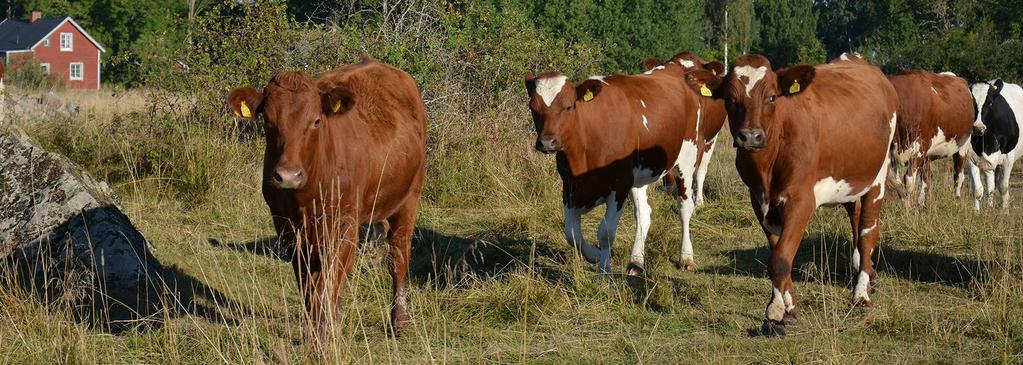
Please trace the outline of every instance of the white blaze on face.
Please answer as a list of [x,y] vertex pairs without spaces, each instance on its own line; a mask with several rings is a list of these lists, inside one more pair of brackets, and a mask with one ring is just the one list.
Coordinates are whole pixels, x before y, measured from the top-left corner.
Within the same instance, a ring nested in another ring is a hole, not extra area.
[[599,81],[603,84],[609,84],[604,80],[605,76],[601,76],[597,75],[599,76],[592,76],[587,79],[591,80],[595,80]]
[[654,71],[658,70],[662,70],[665,68],[663,65],[655,67],[654,68],[642,73],[648,75],[653,73]]
[[560,93],[567,81],[567,76],[560,75],[558,76],[539,79],[536,81],[535,92],[537,94],[541,97],[546,106],[550,106],[559,92]]
[[749,96],[751,91],[759,81],[765,77],[767,70],[766,66],[762,66],[754,69],[752,66],[738,66],[733,69],[733,73],[738,77],[746,76],[748,80],[745,86],[746,95]]
[[986,128],[981,119],[981,114],[990,86],[988,83],[976,83],[971,88],[971,92],[975,101],[977,110],[973,127],[982,130]]

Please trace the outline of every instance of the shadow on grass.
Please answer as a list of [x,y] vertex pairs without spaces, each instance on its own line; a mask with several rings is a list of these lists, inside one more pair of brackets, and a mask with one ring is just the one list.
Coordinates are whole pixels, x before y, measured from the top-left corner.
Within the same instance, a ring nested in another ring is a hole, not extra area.
[[[882,241],[873,256],[875,267],[878,272],[908,280],[924,283],[942,284],[958,288],[969,288],[987,280],[987,272],[990,262],[926,252],[889,247]],[[849,263],[852,247],[848,236],[835,234],[809,234],[802,241],[793,264],[793,279],[797,281],[820,280],[841,283],[851,282],[853,275]],[[765,239],[763,245],[756,248],[747,248],[728,251],[725,255],[732,259],[732,264],[703,268],[701,272],[718,274],[767,277],[767,262],[770,255],[770,250]]]
[[214,238],[208,238],[208,243],[213,247],[229,249],[241,253],[247,253],[272,258],[286,262],[291,262],[290,255],[283,250],[276,236],[271,236],[240,243],[226,243]]
[[558,265],[566,263],[569,259],[561,252],[551,249],[549,245],[528,240],[492,235],[476,237],[459,237],[451,236],[429,229],[417,228],[413,238],[413,251],[409,274],[412,281],[418,283],[432,283],[439,288],[463,285],[468,278],[487,278],[518,269],[529,267],[531,260],[533,270],[539,275],[549,280],[558,280],[562,272],[540,261],[545,261]]
[[46,235],[32,239],[23,245],[17,246],[0,262],[0,285],[20,290],[55,313],[67,314],[76,321],[91,328],[116,334],[132,329],[145,330],[161,327],[166,319],[190,315],[204,318],[213,323],[233,324],[238,322],[223,312],[224,308],[245,316],[252,315],[251,311],[211,286],[175,267],[165,267],[150,251],[145,239],[134,227],[123,213],[115,207],[105,206],[84,210],[70,217],[61,224],[48,230]]

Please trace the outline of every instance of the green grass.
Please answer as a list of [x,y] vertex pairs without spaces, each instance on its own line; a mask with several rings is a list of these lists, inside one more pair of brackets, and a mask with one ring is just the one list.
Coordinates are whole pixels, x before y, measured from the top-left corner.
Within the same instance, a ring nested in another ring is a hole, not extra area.
[[[822,207],[813,218],[794,265],[800,320],[785,339],[757,336],[771,287],[766,277],[767,246],[733,166],[734,153],[724,134],[710,169],[707,205],[697,211],[692,222],[697,265],[695,273],[675,270],[681,233],[673,201],[657,189],[650,192],[654,215],[647,245],[647,270],[642,280],[622,276],[634,230],[630,203],[619,230],[612,280],[604,281],[566,245],[562,233],[560,186],[552,158],[533,152],[524,110],[487,115],[476,131],[458,132],[435,120],[427,185],[415,240],[410,301],[414,322],[398,340],[385,335],[391,290],[384,242],[367,242],[360,251],[351,286],[345,296],[346,316],[335,328],[329,361],[389,363],[786,363],[801,362],[854,363],[1019,363],[1023,358],[1023,203],[1016,199],[1009,209],[973,212],[969,200],[952,197],[949,162],[935,164],[935,184],[927,207],[907,209],[898,200],[888,199],[882,217],[882,236],[876,259],[880,283],[870,308],[850,308],[849,229],[844,210]],[[206,179],[201,192],[186,191],[170,177],[139,172],[136,165],[103,155],[132,156],[132,142],[146,142],[144,133],[123,133],[113,146],[88,145],[91,137],[108,133],[103,124],[70,121],[28,126],[32,135],[114,181],[129,216],[150,241],[162,266],[196,291],[166,298],[169,307],[144,324],[134,322],[126,332],[77,322],[66,307],[42,305],[26,293],[0,289],[0,363],[302,363],[310,359],[302,342],[302,313],[290,265],[273,254],[272,227],[259,191],[260,142],[238,143],[209,134],[184,134],[192,139],[172,142],[206,150],[226,141],[217,154],[193,153],[163,161],[172,170],[195,162]],[[593,242],[601,213],[586,216],[587,238]],[[1018,198],[1023,177],[1015,177],[1013,191]]]

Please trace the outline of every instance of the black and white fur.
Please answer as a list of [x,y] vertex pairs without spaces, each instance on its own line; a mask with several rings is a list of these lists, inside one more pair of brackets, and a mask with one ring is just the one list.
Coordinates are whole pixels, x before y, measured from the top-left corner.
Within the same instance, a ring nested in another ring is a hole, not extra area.
[[975,199],[974,208],[979,210],[984,191],[984,187],[981,180],[981,171],[985,176],[989,206],[994,206],[994,191],[997,186],[1001,199],[1001,207],[1007,207],[1009,196],[1009,179],[1013,165],[1023,152],[1023,145],[1019,141],[1021,126],[1023,119],[1023,89],[1018,85],[1004,82],[1000,79],[972,84],[970,89],[974,99],[976,115],[971,143],[973,152],[967,166]]

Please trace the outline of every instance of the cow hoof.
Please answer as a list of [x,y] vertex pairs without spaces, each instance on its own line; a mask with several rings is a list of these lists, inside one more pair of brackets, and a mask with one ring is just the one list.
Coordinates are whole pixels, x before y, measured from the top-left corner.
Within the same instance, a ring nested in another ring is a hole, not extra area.
[[688,258],[684,258],[680,259],[677,265],[677,268],[682,271],[694,271],[696,267],[695,261],[690,257]]
[[850,306],[853,307],[869,307],[871,306],[871,302],[869,298],[863,297],[858,297],[860,298],[855,298],[850,301]]
[[769,320],[764,320],[764,321],[761,327],[761,334],[765,336],[777,336],[783,338],[785,338],[787,334],[785,329],[785,325],[780,323],[775,323]]
[[401,335],[402,329],[408,325],[412,320],[406,309],[402,306],[397,306],[392,308],[391,319],[391,327],[393,331],[394,336],[397,337]]
[[795,326],[797,323],[797,319],[795,314],[793,313],[785,313],[783,320],[783,325],[788,326]]
[[626,271],[628,276],[631,276],[636,277],[642,275],[644,271],[644,269],[641,264],[633,263],[635,262],[630,262],[627,266]]

